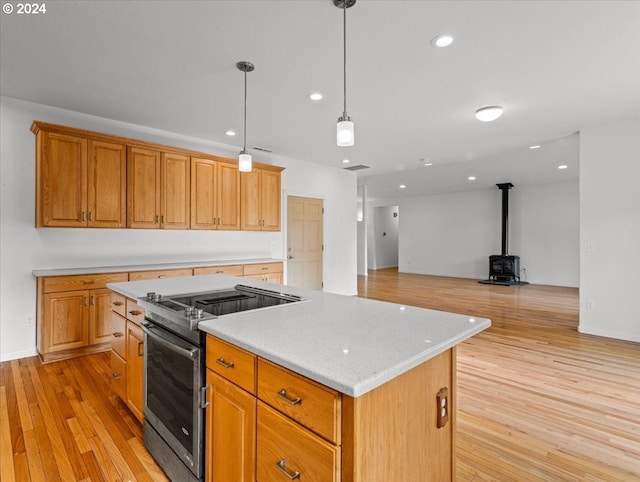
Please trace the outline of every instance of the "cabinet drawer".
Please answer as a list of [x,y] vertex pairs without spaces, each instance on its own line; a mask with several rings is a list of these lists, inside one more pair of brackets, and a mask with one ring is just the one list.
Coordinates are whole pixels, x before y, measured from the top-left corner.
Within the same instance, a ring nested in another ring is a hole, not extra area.
[[194,275],[225,274],[235,276],[243,276],[244,272],[244,269],[242,265],[231,265],[229,266],[222,266],[202,267],[194,268]]
[[[323,440],[258,400],[257,433],[257,479],[261,482],[280,482],[291,479],[308,481],[336,482],[340,480],[340,449]],[[296,477],[295,471],[299,473]]]
[[260,358],[258,358],[258,398],[300,423],[314,432],[335,444],[340,444],[341,395],[333,390]]
[[68,291],[87,289],[96,289],[105,288],[107,283],[124,282],[128,281],[128,277],[127,273],[106,273],[108,274],[90,275],[79,275],[65,276],[45,277],[43,283],[44,293]]
[[184,269],[158,270],[147,271],[131,272],[129,274],[129,281],[145,280],[150,279],[155,279],[171,277],[192,276],[193,272],[192,268],[186,268]]
[[111,388],[121,399],[125,400],[125,380],[126,364],[125,360],[112,350],[111,353]]
[[112,346],[112,350],[122,357],[124,359],[126,356],[126,341],[125,333],[126,329],[126,319],[114,312],[110,313],[111,320],[111,324],[112,336],[111,340]]
[[212,336],[207,335],[206,346],[206,364],[208,368],[247,391],[255,395],[256,356],[242,349],[232,345]]
[[243,275],[256,275],[270,273],[279,273],[283,272],[283,266],[281,262],[276,262],[272,263],[267,263],[244,265]]
[[126,298],[126,318],[131,321],[139,325],[144,319],[144,310],[133,300]]
[[125,307],[126,299],[124,296],[114,292],[111,292],[111,309],[115,312],[124,317],[126,312],[126,305]]

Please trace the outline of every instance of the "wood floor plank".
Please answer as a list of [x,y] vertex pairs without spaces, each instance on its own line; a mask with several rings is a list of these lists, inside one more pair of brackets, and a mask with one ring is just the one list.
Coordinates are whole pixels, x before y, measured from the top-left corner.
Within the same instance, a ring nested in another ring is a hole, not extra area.
[[[457,482],[640,482],[640,344],[578,333],[578,289],[531,285],[515,288],[479,284],[473,280],[404,274],[392,269],[375,271],[358,279],[358,296],[490,318],[493,326],[457,347],[457,474]],[[45,480],[49,482],[83,480],[168,481],[142,443],[142,426],[109,387],[110,361],[108,353],[101,353],[44,365],[35,357],[0,364],[0,476],[3,481]]]
[[5,482],[11,482],[15,481],[15,470],[13,462],[13,451],[8,407],[7,402],[6,388],[3,384],[0,388],[0,479]]
[[578,289],[532,285],[521,287],[481,285],[474,280],[405,274],[390,269],[373,271],[358,280],[358,296],[489,318],[493,321],[490,328],[458,346],[457,382],[458,420],[458,481],[498,480],[575,481],[640,481],[640,344],[578,333]]

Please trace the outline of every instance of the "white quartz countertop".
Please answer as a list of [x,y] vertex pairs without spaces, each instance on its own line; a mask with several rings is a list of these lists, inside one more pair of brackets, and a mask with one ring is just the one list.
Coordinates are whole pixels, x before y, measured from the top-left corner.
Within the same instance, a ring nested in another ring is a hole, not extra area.
[[40,269],[31,271],[34,277],[76,275],[127,272],[187,268],[217,266],[224,266],[254,264],[276,262],[282,262],[282,259],[262,258],[257,258],[253,259],[241,259],[227,260],[162,263],[151,264],[92,267],[67,268],[57,269]]
[[164,296],[229,288],[239,283],[302,296],[308,301],[223,316],[200,322],[200,329],[349,396],[358,397],[469,338],[490,326],[490,320],[471,316],[431,310],[268,283],[225,275],[208,275],[195,277],[171,278],[107,284],[109,288],[131,298],[140,298],[153,291]]

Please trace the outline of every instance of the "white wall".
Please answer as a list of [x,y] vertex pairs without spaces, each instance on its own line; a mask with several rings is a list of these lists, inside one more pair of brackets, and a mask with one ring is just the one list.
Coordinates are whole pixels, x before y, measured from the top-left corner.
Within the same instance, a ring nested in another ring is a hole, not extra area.
[[637,304],[640,293],[638,280],[640,266],[640,120],[580,131],[580,202],[581,208],[580,231],[580,312],[579,331],[588,333],[640,342],[640,311]]
[[[488,277],[488,255],[501,254],[501,191],[496,190],[455,193],[400,200],[399,257],[399,271],[412,273],[483,279]],[[579,236],[579,205],[578,182],[530,186],[516,186],[510,191],[509,220],[510,231],[509,253],[521,256],[521,265],[527,267],[527,281],[532,283],[576,287],[579,282],[578,240]]]
[[[31,273],[35,269],[99,266],[163,262],[270,257],[285,259],[285,233],[95,229],[34,228],[35,198],[35,137],[29,129],[33,120],[37,120],[223,155],[235,156],[239,148],[50,107],[2,97],[0,101],[0,224],[0,360],[35,355],[35,326],[25,327],[26,316],[35,316],[36,283]],[[350,172],[270,155],[254,154],[256,161],[286,167],[281,176],[283,193],[300,194],[325,199],[324,240],[324,285],[326,291],[350,295],[357,293],[356,260],[356,175]],[[286,226],[286,209],[283,213],[283,226]]]

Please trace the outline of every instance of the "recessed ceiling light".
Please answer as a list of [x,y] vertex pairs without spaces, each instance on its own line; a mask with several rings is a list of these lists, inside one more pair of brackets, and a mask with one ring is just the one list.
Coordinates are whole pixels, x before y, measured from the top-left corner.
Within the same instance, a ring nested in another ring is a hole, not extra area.
[[468,179],[470,181],[475,181],[476,179],[476,177],[474,176],[469,176]]
[[323,97],[323,95],[322,94],[318,92],[314,92],[309,95],[309,99],[313,101],[318,101],[322,99]]
[[489,106],[478,109],[475,113],[475,117],[479,120],[484,122],[488,122],[493,121],[497,119],[501,116],[503,112],[503,108],[499,106]]
[[343,158],[342,163],[346,164],[350,162],[350,160],[348,159],[344,159]]
[[542,146],[538,145],[533,145],[528,147],[530,148],[528,149],[538,149]]
[[400,185],[399,186],[400,189],[405,189],[406,187],[406,185],[402,184]]
[[426,167],[434,165],[433,164],[432,162],[426,161],[426,163],[425,161],[423,165]]
[[566,165],[560,165],[559,164],[558,169],[564,170],[562,169],[566,169],[569,167]]
[[452,36],[448,34],[442,34],[435,37],[431,40],[431,46],[435,48],[441,48],[450,46],[453,42],[454,40]]
[[232,130],[227,130],[225,133],[226,135],[231,137],[236,135],[236,132]]

